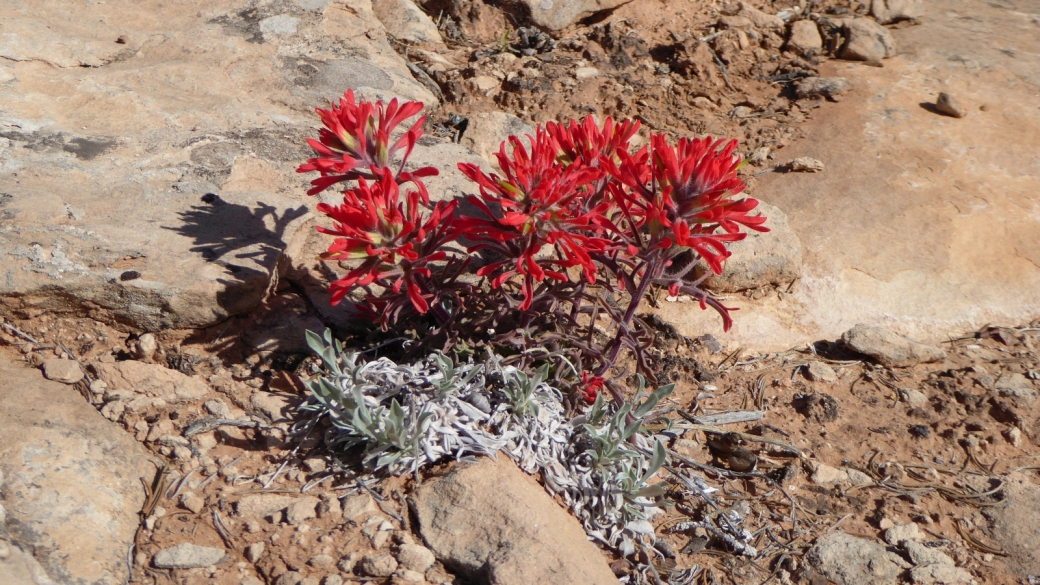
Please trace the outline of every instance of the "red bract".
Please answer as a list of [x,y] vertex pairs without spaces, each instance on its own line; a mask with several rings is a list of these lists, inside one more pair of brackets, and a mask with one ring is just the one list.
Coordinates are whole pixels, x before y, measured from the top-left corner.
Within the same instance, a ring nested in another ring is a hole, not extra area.
[[566,125],[550,122],[546,124],[546,131],[555,139],[564,158],[564,162],[579,162],[588,166],[598,166],[601,156],[612,160],[620,152],[628,152],[631,139],[639,129],[639,122],[626,121],[616,125],[612,118],[607,117],[601,129],[591,115],[579,122],[572,120]]
[[588,403],[593,403],[602,389],[605,383],[605,378],[598,376],[591,376],[589,372],[582,372],[582,385],[581,394],[583,399]]
[[428,310],[429,304],[424,297],[426,292],[417,279],[431,275],[428,264],[445,258],[446,254],[437,248],[455,237],[451,222],[457,202],[438,203],[426,218],[421,217],[418,192],[409,191],[402,202],[398,185],[389,169],[383,169],[379,179],[370,185],[364,178],[359,178],[357,187],[344,193],[343,205],[335,206],[322,203],[316,208],[334,220],[333,228],[318,227],[318,231],[338,237],[322,257],[326,260],[362,261],[360,265],[331,285],[332,305],[338,304],[355,286],[364,286],[374,283],[386,284],[398,293],[403,285],[415,308],[422,314]]
[[409,172],[403,170],[411,151],[423,133],[422,126],[427,117],[421,117],[402,135],[391,144],[391,135],[399,124],[420,112],[423,106],[422,102],[406,102],[400,105],[395,97],[386,106],[381,101],[374,103],[363,101],[356,103],[353,91],[349,89],[340,101],[328,110],[315,109],[325,127],[319,132],[319,140],[308,139],[308,143],[318,155],[299,167],[296,172],[319,172],[322,176],[312,181],[313,188],[308,191],[308,195],[314,195],[340,182],[365,177],[371,179],[377,178],[380,170],[387,168],[397,153],[404,148],[400,164],[394,175],[399,183],[411,181],[416,185],[424,202],[428,202],[428,194],[420,178],[437,175],[437,168],[425,167]]
[[[485,174],[474,164],[460,163],[459,169],[480,187],[480,197],[471,196],[467,199],[484,214],[485,218],[461,217],[457,227],[476,243],[468,251],[491,250],[506,258],[481,268],[477,275],[484,276],[499,273],[490,283],[497,288],[514,275],[521,275],[524,298],[520,306],[523,311],[530,307],[535,282],[541,282],[547,277],[562,281],[568,280],[562,269],[579,265],[587,282],[595,282],[597,268],[589,253],[605,250],[612,242],[597,235],[604,230],[597,224],[602,209],[585,210],[584,199],[589,185],[602,176],[601,170],[578,163],[566,164],[557,161],[558,146],[552,137],[540,128],[531,140],[530,152],[517,137],[510,137],[511,155],[507,155],[504,142],[497,156],[505,177]],[[544,245],[554,246],[560,257],[545,257],[538,255]]]

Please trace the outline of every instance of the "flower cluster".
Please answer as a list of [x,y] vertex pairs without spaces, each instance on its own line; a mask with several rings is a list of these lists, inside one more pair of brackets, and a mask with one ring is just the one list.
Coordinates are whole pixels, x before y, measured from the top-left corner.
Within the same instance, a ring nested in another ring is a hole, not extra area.
[[[592,401],[604,385],[614,391],[606,375],[622,349],[630,348],[645,371],[646,330],[635,317],[638,306],[652,286],[667,288],[671,295],[688,294],[718,311],[729,329],[729,310],[701,289],[691,270],[699,257],[717,274],[730,254],[726,246],[747,236],[742,228],[767,232],[764,216],[751,214],[759,202],[739,196],[745,187],[737,172],[741,164],[734,140],[682,138],[673,146],[662,134],[651,134],[647,145],[632,149],[639,123],[606,119],[601,126],[591,117],[565,124],[549,122],[525,142],[511,136],[496,153],[501,175],[464,162],[458,167],[478,188],[466,200],[475,215],[462,214],[458,201],[432,203],[422,179],[437,173],[432,167],[406,171],[406,161],[421,133],[422,117],[404,132],[394,132],[401,123],[422,111],[420,102],[358,103],[349,91],[331,110],[317,110],[325,126],[318,139],[308,141],[317,154],[298,170],[321,173],[309,193],[314,194],[343,181],[357,181],[345,194],[341,205],[320,204],[317,208],[333,220],[333,227],[318,229],[337,238],[323,258],[349,262],[351,271],[331,285],[334,303],[359,286],[367,289],[366,308],[385,329],[403,322],[414,328],[414,316],[431,316],[428,337],[448,346],[479,334],[524,352],[533,345],[550,345],[579,363],[582,380],[572,379],[582,398]],[[604,345],[594,342],[595,321],[604,314],[612,324],[612,339]],[[601,302],[598,291],[626,292],[627,306]],[[478,282],[459,277],[475,263]],[[415,186],[402,196],[401,186]],[[679,257],[692,259],[680,266]]]

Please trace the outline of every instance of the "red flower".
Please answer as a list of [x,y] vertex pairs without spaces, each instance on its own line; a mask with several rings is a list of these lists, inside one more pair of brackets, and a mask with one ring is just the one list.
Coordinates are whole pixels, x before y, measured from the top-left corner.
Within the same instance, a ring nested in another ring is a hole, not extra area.
[[399,105],[396,97],[385,105],[381,101],[374,103],[362,101],[355,104],[353,90],[348,90],[338,104],[333,104],[330,110],[316,109],[325,127],[319,132],[319,140],[308,139],[308,143],[318,155],[299,167],[296,172],[321,172],[321,177],[312,181],[313,188],[308,191],[308,195],[314,195],[337,183],[362,177],[376,179],[379,170],[387,168],[399,150],[405,149],[395,176],[399,183],[411,181],[416,185],[424,202],[429,203],[428,193],[420,178],[439,174],[436,168],[424,167],[407,173],[403,170],[411,151],[423,133],[422,126],[427,117],[420,117],[408,131],[401,135],[391,144],[391,135],[400,123],[422,111],[422,102],[409,102]]
[[[505,177],[484,174],[475,164],[461,163],[458,168],[480,187],[480,197],[471,196],[467,199],[484,214],[486,218],[460,217],[458,224],[460,231],[477,243],[469,248],[469,252],[490,249],[507,258],[481,268],[477,275],[486,276],[501,270],[491,284],[497,288],[514,275],[521,275],[524,298],[520,306],[523,311],[530,307],[535,282],[541,282],[547,277],[562,281],[568,280],[562,269],[579,265],[588,282],[595,282],[597,270],[589,252],[605,250],[612,242],[598,236],[603,230],[597,222],[601,209],[584,209],[584,201],[590,184],[603,176],[600,170],[578,163],[561,163],[557,161],[558,146],[551,136],[539,128],[532,140],[530,153],[517,137],[510,137],[511,156],[506,154],[506,146],[503,142],[497,157]],[[552,246],[557,253],[550,258],[538,256],[544,245]]]
[[428,310],[427,293],[417,277],[430,277],[429,263],[444,259],[447,255],[439,249],[442,244],[454,238],[453,218],[456,202],[439,202],[425,219],[420,215],[419,194],[411,190],[401,202],[399,187],[390,170],[384,168],[378,180],[370,185],[364,178],[358,178],[358,187],[344,193],[343,204],[337,206],[321,203],[316,208],[334,220],[333,228],[317,227],[319,232],[339,237],[321,257],[326,260],[361,261],[360,265],[330,285],[332,305],[338,304],[353,287],[378,283],[399,293],[403,285],[416,309],[422,314]]
[[604,378],[599,376],[590,376],[589,372],[582,372],[582,381],[583,387],[581,391],[582,396],[585,401],[590,404],[594,402],[605,383]]

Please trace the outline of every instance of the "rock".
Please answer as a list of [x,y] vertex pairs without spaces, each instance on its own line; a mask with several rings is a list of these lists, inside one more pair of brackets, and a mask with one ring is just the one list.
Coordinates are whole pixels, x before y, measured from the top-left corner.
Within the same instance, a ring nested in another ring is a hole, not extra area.
[[782,19],[775,15],[766,14],[748,3],[742,1],[740,15],[749,19],[757,28],[768,31],[778,31],[783,30],[786,24]]
[[308,561],[308,565],[317,568],[327,568],[332,566],[335,564],[335,560],[331,556],[323,554],[321,554],[313,557]]
[[796,410],[808,418],[812,419],[820,423],[825,423],[835,421],[839,416],[839,406],[836,400],[828,394],[816,392],[809,394],[802,393],[796,394],[793,398],[793,405]]
[[1031,403],[1035,401],[1037,397],[1037,392],[1034,388],[1033,383],[1021,373],[1008,372],[1002,374],[995,384],[995,388],[1000,396],[1021,399],[1027,403]]
[[302,573],[295,571],[288,571],[278,576],[278,578],[274,580],[274,585],[299,585],[303,582],[304,578]]
[[239,516],[246,519],[255,518],[263,518],[283,511],[295,502],[297,498],[293,496],[267,493],[269,494],[252,494],[244,496],[236,503],[236,510]]
[[912,406],[918,406],[926,404],[928,401],[927,396],[923,393],[917,390],[908,388],[898,388],[897,393],[901,400]]
[[1021,472],[1015,472],[1003,478],[1004,503],[998,506],[986,507],[981,510],[988,523],[985,529],[986,535],[993,540],[996,547],[1002,549],[1006,554],[1006,561],[1012,570],[1023,578],[1032,575],[1040,574],[1040,487],[1034,483],[1032,475]]
[[838,101],[839,97],[851,89],[851,85],[847,79],[839,77],[832,78],[816,77],[811,77],[800,80],[795,83],[795,92],[797,97],[801,99],[820,97],[828,98],[834,101]]
[[317,517],[317,507],[320,501],[319,498],[311,496],[305,496],[296,499],[286,510],[286,521],[291,525],[297,525],[307,520],[313,519]]
[[[944,553],[936,549],[928,547],[918,541],[925,536],[918,531],[916,531],[905,538],[899,535],[892,539],[899,543],[909,556],[911,561],[915,565],[922,566],[932,564],[936,564],[954,566],[954,561]],[[888,530],[889,532],[901,527],[897,527]]]
[[396,585],[401,582],[406,583],[424,583],[425,579],[423,573],[409,570],[399,570],[393,574],[394,578],[391,585]]
[[[802,248],[797,235],[790,229],[786,215],[776,207],[760,202],[758,209],[767,219],[768,232],[750,232],[746,238],[729,246],[732,254],[725,262],[723,274],[710,276],[703,285],[710,290],[720,292],[734,292],[758,288],[765,285],[786,286],[801,276]],[[703,275],[709,268],[702,260],[695,269],[696,276]]]
[[224,549],[196,545],[189,543],[183,543],[170,548],[164,549],[156,553],[153,558],[153,565],[158,568],[165,569],[184,569],[208,567],[222,562],[227,556]]
[[60,583],[100,583],[127,581],[126,553],[140,522],[137,513],[145,502],[140,480],[151,481],[156,471],[146,450],[121,428],[107,421],[75,391],[61,384],[44,380],[38,371],[15,366],[0,355],[0,467],[3,471],[0,507],[6,511],[6,522],[0,522],[0,542],[5,542],[11,551],[33,551],[22,555],[15,553],[0,567],[1,574],[10,563],[18,565],[19,574],[36,572]]
[[1011,427],[1013,428],[1002,431],[1002,434],[1008,443],[1015,447],[1020,447],[1022,444],[1022,434],[1021,430],[1016,427]]
[[413,44],[432,43],[443,45],[443,41],[434,21],[411,0],[377,0],[371,3],[376,16],[386,29],[387,33],[398,40]]
[[904,541],[920,541],[925,536],[920,531],[917,523],[909,523],[907,524],[896,525],[885,530],[882,537],[885,542],[892,545],[898,545]]
[[344,585],[344,580],[340,575],[336,574],[332,574],[325,577],[326,578],[322,581],[322,585]]
[[809,157],[800,157],[793,160],[785,166],[789,172],[805,172],[814,173],[824,171],[824,166],[822,162],[816,159]]
[[870,476],[858,470],[850,468],[842,468],[847,473],[850,483],[854,486],[859,486],[872,485],[874,482]]
[[375,554],[368,555],[362,558],[359,567],[362,574],[373,577],[390,577],[397,569],[398,563],[390,553],[383,552]]
[[881,545],[873,541],[849,535],[839,531],[830,533],[818,539],[815,545],[806,555],[806,562],[816,571],[839,585],[894,585],[906,563],[898,555],[889,552]]
[[950,564],[932,564],[913,568],[910,574],[912,582],[916,585],[972,585],[976,583],[969,572]]
[[553,31],[558,31],[564,29],[578,21],[599,12],[610,10],[627,3],[632,0],[520,0],[518,2],[526,7],[531,20],[536,26]]
[[968,109],[962,103],[947,92],[940,92],[936,101],[935,107],[938,112],[956,118],[964,118],[968,113]]
[[504,456],[497,461],[482,459],[475,463],[461,465],[443,478],[422,485],[408,500],[418,520],[420,534],[427,545],[441,562],[467,575],[499,585],[537,583],[558,584],[616,585],[616,579],[599,551],[587,539],[579,522],[557,505],[534,480],[522,472]]
[[425,547],[417,544],[401,544],[397,551],[396,558],[401,567],[410,570],[425,573],[436,561],[435,557],[432,551]]
[[845,344],[854,351],[873,357],[881,364],[890,367],[905,367],[921,363],[928,363],[945,359],[946,355],[944,351],[936,346],[924,344],[884,328],[862,324],[858,324],[843,334],[842,338]]
[[497,159],[494,155],[499,152],[500,146],[510,136],[517,136],[526,143],[526,135],[534,135],[534,128],[522,120],[513,115],[495,111],[475,114],[469,118],[469,123],[460,143],[472,150],[494,168],[499,171]]
[[244,555],[247,560],[254,563],[258,561],[265,551],[265,544],[262,542],[257,542],[249,545],[245,550]]
[[25,552],[16,546],[11,545],[0,539],[0,576],[3,576],[5,585],[51,585],[55,583],[47,574],[44,569],[31,554]]
[[600,73],[598,69],[594,67],[580,67],[575,70],[574,75],[575,79],[579,80],[590,79],[598,77]]
[[204,402],[204,408],[212,415],[219,418],[231,418],[231,413],[230,408],[221,399],[214,399]]
[[268,416],[273,422],[283,421],[291,417],[295,412],[296,406],[301,402],[300,398],[295,396],[258,391],[251,396],[250,402],[254,407]]
[[181,498],[181,505],[183,507],[191,512],[196,514],[202,510],[205,505],[205,501],[202,497],[195,495],[186,495]]
[[830,382],[828,383],[836,382],[838,379],[837,373],[828,365],[822,362],[814,361],[810,361],[806,366],[805,374],[812,381]]
[[[254,309],[266,295],[283,253],[310,215],[294,169],[309,155],[305,142],[318,121],[311,111],[351,87],[366,98],[409,98],[434,106],[437,98],[413,78],[403,58],[391,46],[369,0],[305,0],[243,12],[240,7],[215,5],[204,11],[182,4],[160,8],[156,0],[145,0],[132,6],[65,4],[47,16],[21,3],[0,5],[5,38],[0,54],[12,81],[0,84],[5,165],[0,170],[5,196],[0,243],[0,316],[31,317],[47,311],[97,319],[133,332],[206,327]],[[41,97],[56,86],[83,98],[65,102]],[[307,59],[290,63],[282,55],[286,46]],[[161,28],[164,43],[151,42]]]
[[342,503],[342,513],[345,520],[357,520],[364,517],[370,516],[379,512],[378,506],[370,495],[365,493],[349,497],[346,501]]
[[816,23],[810,20],[800,20],[791,24],[786,49],[797,53],[806,57],[811,57],[821,52],[823,48],[823,42]]
[[888,24],[904,20],[910,20],[919,18],[924,12],[924,8],[922,0],[873,0],[871,4],[871,14],[880,24]]
[[138,338],[134,343],[132,347],[132,351],[135,359],[147,362],[152,362],[155,355],[158,350],[158,343],[153,333],[145,333]]
[[49,359],[43,362],[43,376],[50,380],[67,384],[75,384],[84,378],[84,373],[77,361],[65,359]]
[[816,469],[811,477],[811,481],[818,485],[828,485],[847,482],[849,479],[848,473],[843,470],[820,463],[816,465]]
[[895,56],[896,52],[895,42],[888,30],[869,18],[854,18],[845,21],[843,25],[843,31],[846,41],[839,54],[842,59],[877,63],[883,59]]
[[180,403],[198,400],[208,395],[211,391],[208,385],[202,381],[156,364],[147,364],[135,361],[123,361],[114,363],[91,363],[91,368],[100,380],[104,381],[112,391],[124,390],[161,399],[169,403]]

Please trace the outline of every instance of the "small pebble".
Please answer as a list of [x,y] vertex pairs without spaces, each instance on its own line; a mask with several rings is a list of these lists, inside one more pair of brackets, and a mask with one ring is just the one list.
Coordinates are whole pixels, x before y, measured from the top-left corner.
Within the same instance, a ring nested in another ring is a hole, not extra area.
[[265,550],[265,546],[263,542],[257,542],[249,545],[246,549],[244,555],[246,559],[253,563],[257,562],[261,557]]
[[961,102],[946,92],[941,92],[936,101],[935,107],[939,112],[955,118],[962,118],[966,116],[968,112]]

